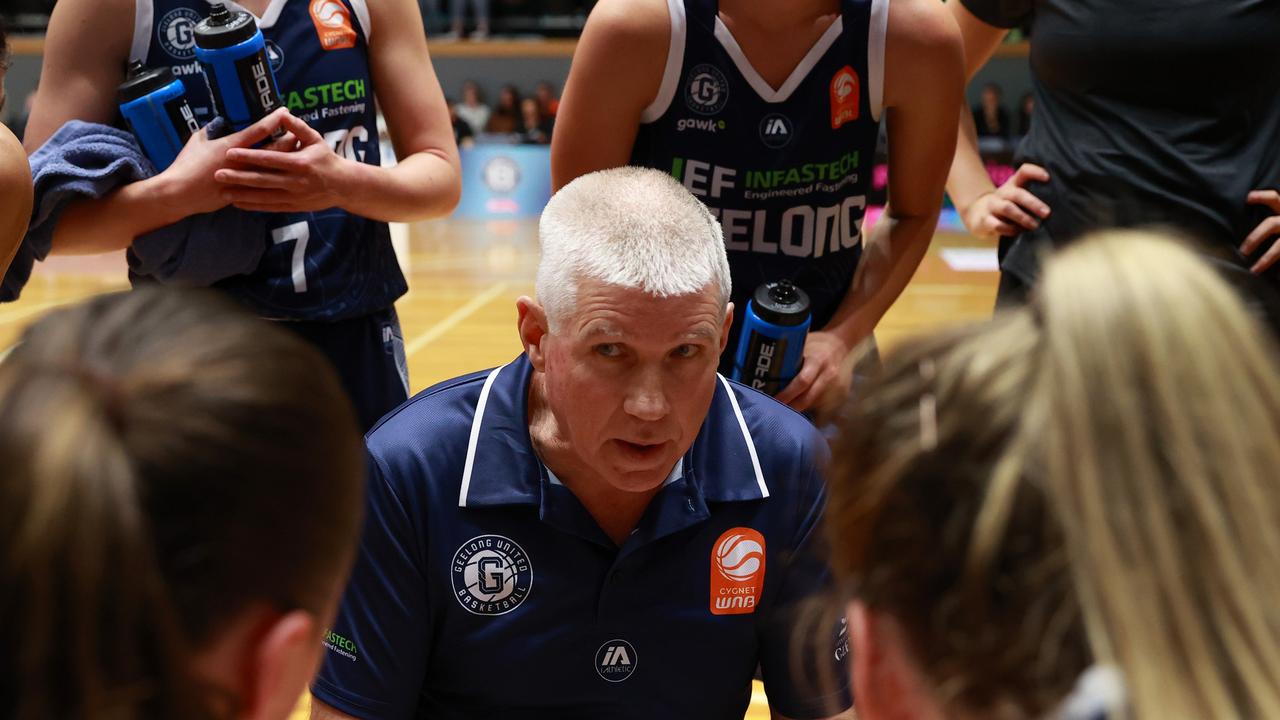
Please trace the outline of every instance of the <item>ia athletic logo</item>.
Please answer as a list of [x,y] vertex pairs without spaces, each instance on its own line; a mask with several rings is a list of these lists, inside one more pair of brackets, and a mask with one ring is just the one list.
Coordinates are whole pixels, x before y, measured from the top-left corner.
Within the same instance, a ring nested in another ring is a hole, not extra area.
[[634,647],[627,641],[620,639],[614,639],[603,644],[597,652],[595,659],[596,670],[602,679],[611,682],[623,682],[633,675],[638,663],[638,657]]
[[350,14],[346,6],[338,0],[312,0],[309,9],[317,34],[322,46],[326,51],[355,48],[357,35],[352,23]]
[[266,52],[272,72],[278,72],[283,67],[285,55],[282,49],[273,40],[267,39],[265,42]]
[[530,595],[533,579],[532,567],[527,555],[520,546],[508,538],[498,535],[482,535],[465,542],[456,552],[451,565],[455,597],[465,610],[477,615],[503,615],[515,609]]
[[793,127],[791,121],[786,116],[775,113],[765,116],[762,120],[759,127],[760,140],[768,147],[774,149],[779,149],[786,146],[790,141],[793,135]]
[[161,46],[168,54],[177,59],[189,59],[195,56],[195,41],[194,28],[202,20],[197,12],[188,8],[177,8],[163,16],[156,28],[157,38]]
[[714,615],[754,614],[762,590],[765,576],[766,544],[762,534],[752,528],[736,527],[723,533],[712,548],[710,578],[710,611]]
[[721,71],[713,65],[702,64],[694,67],[690,72],[685,94],[686,103],[691,110],[702,115],[713,115],[719,113],[726,105],[729,93],[727,80]]

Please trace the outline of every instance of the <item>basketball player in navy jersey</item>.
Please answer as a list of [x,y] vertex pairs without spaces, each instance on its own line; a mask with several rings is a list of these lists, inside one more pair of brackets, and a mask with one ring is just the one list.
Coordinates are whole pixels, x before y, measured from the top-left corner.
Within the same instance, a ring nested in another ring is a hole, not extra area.
[[[74,203],[62,216],[53,239],[53,253],[94,253],[130,247],[135,237],[191,216],[229,206],[265,214],[264,255],[256,272],[222,281],[217,285],[264,317],[281,320],[326,352],[348,388],[366,428],[407,397],[402,338],[392,304],[407,288],[390,243],[387,221],[414,221],[446,214],[455,206],[460,192],[459,162],[445,101],[433,71],[416,0],[247,0],[229,4],[257,16],[288,113],[281,111],[243,133],[213,140],[198,132],[171,167],[152,178],[125,186],[101,199]],[[212,103],[194,56],[194,25],[208,13],[213,0],[62,0],[51,15],[41,85],[25,136],[29,153],[71,118],[110,124],[116,115],[115,94],[127,60],[139,60],[150,67],[168,66],[180,77],[202,125],[213,117]],[[399,160],[395,167],[381,168],[374,99],[386,118]],[[289,132],[287,144],[251,149],[279,125]]]
[[[788,277],[809,293],[813,303],[813,328],[805,347],[803,369],[778,398],[801,410],[827,408],[846,393],[852,376],[844,364],[902,291],[921,260],[935,230],[957,122],[953,108],[962,101],[963,61],[958,30],[940,3],[927,0],[602,0],[591,14],[578,47],[560,107],[552,150],[553,176],[557,187],[588,171],[631,163],[670,171],[711,208],[722,224],[733,277],[733,304],[744,314],[747,300],[761,283]],[[890,207],[864,243],[862,226],[881,117],[888,118]],[[741,321],[736,320],[719,369],[730,373]]]

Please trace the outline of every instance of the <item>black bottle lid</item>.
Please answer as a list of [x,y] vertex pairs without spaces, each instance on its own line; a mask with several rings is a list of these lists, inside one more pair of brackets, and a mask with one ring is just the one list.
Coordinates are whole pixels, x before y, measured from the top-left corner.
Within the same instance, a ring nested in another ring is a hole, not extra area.
[[129,65],[125,82],[119,85],[117,96],[119,104],[127,103],[150,94],[170,84],[175,80],[175,76],[169,67],[148,69],[140,61],[133,61]]
[[781,326],[797,326],[803,324],[809,316],[810,302],[808,295],[789,280],[783,280],[762,284],[755,291],[752,301],[754,311],[762,320]]
[[257,24],[252,15],[246,12],[229,10],[226,5],[220,3],[212,6],[209,16],[195,26],[195,44],[202,49],[213,50],[234,46],[252,38],[258,31]]

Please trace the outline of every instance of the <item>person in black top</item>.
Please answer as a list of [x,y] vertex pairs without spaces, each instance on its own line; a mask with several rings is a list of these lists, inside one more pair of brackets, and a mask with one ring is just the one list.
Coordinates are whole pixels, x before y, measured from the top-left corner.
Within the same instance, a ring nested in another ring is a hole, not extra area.
[[1063,244],[1091,229],[1112,226],[1171,225],[1203,241],[1202,250],[1239,283],[1272,295],[1280,283],[1271,273],[1260,284],[1245,272],[1264,273],[1280,258],[1280,243],[1260,252],[1280,225],[1280,149],[1280,3],[1263,0],[1225,0],[1174,7],[1145,0],[1090,2],[1083,0],[955,0],[947,4],[962,30],[969,78],[985,64],[1010,28],[1030,23],[1034,119],[1015,160],[1022,166],[1006,184],[996,189],[980,163],[972,128],[962,133],[947,188],[968,230],[979,237],[1001,236],[1001,286],[998,304],[1020,301],[1036,281],[1041,250]]
[[1008,138],[1010,134],[1009,112],[1002,102],[1002,92],[1000,86],[989,82],[982,90],[980,103],[973,108],[973,115],[978,137],[989,137]]

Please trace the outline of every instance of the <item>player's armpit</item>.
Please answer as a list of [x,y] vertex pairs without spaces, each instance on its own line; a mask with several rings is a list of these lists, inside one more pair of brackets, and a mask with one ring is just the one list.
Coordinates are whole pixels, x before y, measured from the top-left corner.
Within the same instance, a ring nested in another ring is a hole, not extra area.
[[313,697],[311,699],[311,707],[310,720],[359,720],[351,716],[343,713],[337,710],[317,699]]

